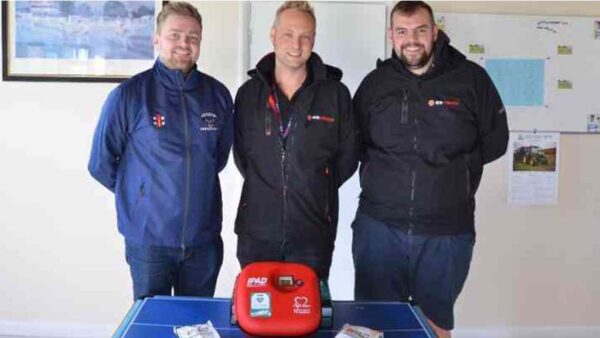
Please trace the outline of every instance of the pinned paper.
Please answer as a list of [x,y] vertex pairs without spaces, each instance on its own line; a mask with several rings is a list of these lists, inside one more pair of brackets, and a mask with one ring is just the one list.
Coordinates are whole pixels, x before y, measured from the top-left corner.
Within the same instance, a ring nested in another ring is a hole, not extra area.
[[544,106],[544,71],[545,59],[486,59],[485,67],[499,91],[503,101],[506,106]]
[[484,45],[478,44],[469,44],[469,53],[472,54],[483,54],[485,53],[485,49]]
[[445,17],[443,16],[441,16],[436,19],[436,24],[438,27],[440,29],[445,31]]
[[600,114],[589,114],[587,117],[587,132],[592,133],[599,133],[600,131]]
[[572,55],[573,53],[572,46],[566,45],[558,45],[557,50],[558,55]]
[[568,80],[558,80],[558,89],[573,89],[573,86],[572,81]]
[[560,133],[521,132],[510,134],[508,157],[510,175],[508,190],[508,200],[510,204],[521,205],[556,205],[558,201],[559,161]]

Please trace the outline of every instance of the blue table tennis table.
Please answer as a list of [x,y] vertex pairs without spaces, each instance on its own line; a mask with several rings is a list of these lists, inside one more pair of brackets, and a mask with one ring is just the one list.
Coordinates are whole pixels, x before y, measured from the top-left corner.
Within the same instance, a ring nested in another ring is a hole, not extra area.
[[[240,338],[247,337],[236,324],[231,324],[230,316],[231,310],[231,300],[223,298],[209,298],[154,296],[136,302],[129,311],[121,324],[117,329],[113,337],[132,338],[155,338],[176,337],[173,330],[176,327],[206,323],[209,319],[222,338]],[[435,336],[424,317],[418,308],[407,303],[393,302],[367,302],[345,301],[332,301],[333,315],[333,323],[331,327],[322,328],[312,337],[323,338],[334,337],[344,324],[348,323],[354,325],[364,326],[384,332],[384,338],[434,338]]]

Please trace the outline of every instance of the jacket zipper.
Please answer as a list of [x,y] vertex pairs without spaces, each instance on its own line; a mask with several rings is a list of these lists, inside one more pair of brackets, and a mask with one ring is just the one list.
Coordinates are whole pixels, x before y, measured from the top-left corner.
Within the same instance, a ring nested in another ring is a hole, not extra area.
[[286,148],[283,140],[280,141],[281,159],[281,168],[283,184],[283,209],[282,220],[283,228],[282,226],[283,234],[283,240],[281,246],[282,252],[285,246],[287,237],[286,231],[287,215],[287,189],[288,191],[287,182],[287,169],[286,171],[287,155]]
[[403,94],[403,96],[401,108],[401,124],[406,124],[408,121],[408,110],[409,106],[408,102],[409,94],[408,89],[404,89]]
[[185,102],[185,99],[182,85],[180,85],[180,90],[184,128],[185,150],[185,157],[186,167],[185,171],[184,192],[185,196],[184,203],[184,213],[183,226],[181,236],[181,242],[182,258],[185,254],[185,235],[188,224],[189,210],[189,187],[191,158],[190,145],[190,140],[188,126],[189,124]]
[[[409,219],[409,223],[408,234],[412,235],[414,228],[413,218],[414,214],[414,210],[416,187],[416,176],[417,174],[414,165],[411,174],[411,191],[410,196]],[[402,108],[403,110],[403,123],[408,123],[408,105],[409,93],[408,89],[405,89],[404,92]],[[413,149],[416,153],[418,149],[418,141],[417,136],[415,133],[413,136],[412,143]],[[413,132],[417,133],[416,132],[418,125],[418,121],[416,113],[414,119],[415,129]]]
[[327,221],[331,227],[332,221],[330,210],[330,199],[331,195],[330,191],[331,183],[330,176],[331,172],[329,168],[329,166],[328,165],[325,169],[326,185],[326,194],[325,209]]
[[471,187],[470,183],[471,177],[469,167],[470,158],[468,154],[466,156],[465,166],[466,176],[466,184],[467,200],[469,199],[471,191]]
[[[278,134],[280,143],[281,163],[281,168],[283,184],[283,213],[282,217],[283,227],[283,240],[281,244],[282,253],[287,241],[287,234],[286,230],[287,218],[287,194],[288,190],[287,163],[287,139],[283,140]],[[291,111],[292,106],[295,99],[299,94],[298,92],[294,94],[292,99],[288,105],[288,112]],[[292,132],[295,128],[297,122],[294,121],[291,126],[287,137],[291,137]],[[266,130],[270,130],[272,123],[269,117],[266,122]],[[307,87],[303,89],[298,89],[304,91],[316,84],[314,82]],[[266,132],[267,136],[271,134]],[[291,116],[287,117],[291,119]]]
[[413,233],[414,227],[413,221],[414,209],[415,194],[416,188],[416,170],[413,169],[411,173],[411,186],[410,201],[411,203],[409,209],[409,223],[408,234],[410,235]]

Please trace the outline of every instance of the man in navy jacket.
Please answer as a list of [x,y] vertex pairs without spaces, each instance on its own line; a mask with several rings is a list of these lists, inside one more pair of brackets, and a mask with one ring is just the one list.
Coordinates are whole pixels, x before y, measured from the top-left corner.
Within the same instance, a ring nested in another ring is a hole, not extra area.
[[233,139],[233,112],[231,95],[222,83],[196,69],[202,32],[202,18],[194,6],[184,2],[173,2],[165,6],[158,17],[154,44],[160,55],[153,68],[136,75],[113,90],[105,102],[95,133],[88,168],[92,176],[115,194],[119,232],[125,237],[127,261],[130,267],[135,299],[158,294],[169,295],[212,296],[223,258],[223,244],[220,235],[222,219],[222,203],[218,174],[226,164]]

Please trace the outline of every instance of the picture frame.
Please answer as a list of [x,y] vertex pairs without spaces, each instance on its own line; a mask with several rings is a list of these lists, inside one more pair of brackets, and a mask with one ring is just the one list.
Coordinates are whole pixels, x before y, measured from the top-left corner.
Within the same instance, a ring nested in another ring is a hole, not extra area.
[[2,1],[2,81],[89,82],[120,82],[139,72],[152,67],[156,56],[152,42],[152,38],[155,31],[156,17],[165,1]]

